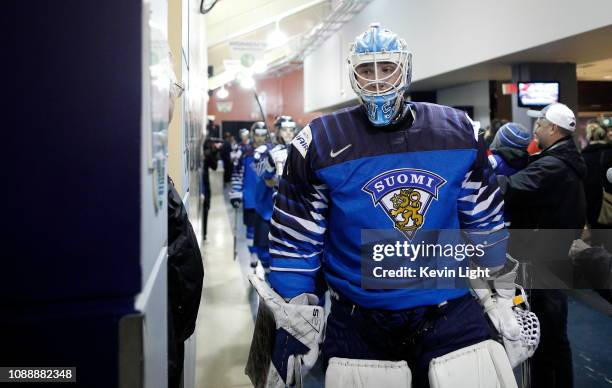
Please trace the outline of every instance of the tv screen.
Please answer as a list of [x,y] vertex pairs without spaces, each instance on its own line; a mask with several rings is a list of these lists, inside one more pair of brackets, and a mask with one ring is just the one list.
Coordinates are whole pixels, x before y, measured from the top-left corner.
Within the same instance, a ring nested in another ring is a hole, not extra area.
[[521,107],[542,107],[559,101],[559,82],[518,82],[518,105]]

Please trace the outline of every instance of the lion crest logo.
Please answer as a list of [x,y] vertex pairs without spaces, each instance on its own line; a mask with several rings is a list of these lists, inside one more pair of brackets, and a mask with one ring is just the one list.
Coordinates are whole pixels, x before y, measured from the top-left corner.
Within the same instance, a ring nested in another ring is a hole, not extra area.
[[408,239],[412,239],[417,230],[423,226],[428,208],[433,200],[437,200],[439,189],[447,182],[442,177],[429,171],[414,169],[398,169],[381,173],[367,183],[362,190],[371,195],[374,206],[379,206],[393,222],[395,228],[404,234]]

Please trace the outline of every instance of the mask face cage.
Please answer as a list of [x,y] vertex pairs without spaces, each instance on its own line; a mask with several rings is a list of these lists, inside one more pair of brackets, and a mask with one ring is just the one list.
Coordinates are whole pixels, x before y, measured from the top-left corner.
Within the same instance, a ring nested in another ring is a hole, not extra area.
[[[405,94],[411,81],[411,64],[412,54],[405,50],[383,52],[355,53],[353,44],[348,62],[349,68],[349,76],[352,88],[359,97],[367,112],[370,120],[374,125],[388,125],[401,109]],[[384,72],[385,67],[393,66],[390,71]]]

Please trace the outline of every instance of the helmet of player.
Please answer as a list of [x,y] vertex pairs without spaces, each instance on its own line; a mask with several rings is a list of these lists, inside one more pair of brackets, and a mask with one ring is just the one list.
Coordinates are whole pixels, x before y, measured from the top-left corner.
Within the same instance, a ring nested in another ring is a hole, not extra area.
[[253,145],[255,148],[266,143],[269,139],[269,132],[267,127],[265,123],[260,121],[254,123],[251,127],[250,134],[253,141]]
[[243,128],[239,130],[239,135],[242,142],[244,143],[248,142],[250,134],[250,132],[248,129],[244,128]]
[[297,129],[296,124],[293,120],[291,116],[278,116],[275,121],[274,125],[280,144],[284,144],[287,145],[291,143],[296,134]]
[[394,33],[386,29],[380,28],[379,23],[372,23],[367,31],[356,37],[355,41],[350,44],[348,61],[350,82],[353,89],[358,96],[364,108],[371,123],[376,126],[384,126],[395,122],[401,115],[409,86],[411,81],[412,55],[407,49],[406,42]]

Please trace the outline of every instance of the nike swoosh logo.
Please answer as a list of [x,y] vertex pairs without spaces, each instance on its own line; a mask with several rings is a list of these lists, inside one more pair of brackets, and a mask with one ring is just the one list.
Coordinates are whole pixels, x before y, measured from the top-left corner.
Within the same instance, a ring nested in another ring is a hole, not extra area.
[[336,157],[347,149],[353,145],[351,144],[348,145],[336,152],[332,151],[330,151],[330,156],[331,158],[335,158]]

